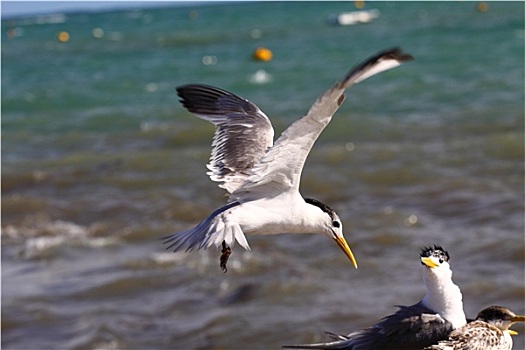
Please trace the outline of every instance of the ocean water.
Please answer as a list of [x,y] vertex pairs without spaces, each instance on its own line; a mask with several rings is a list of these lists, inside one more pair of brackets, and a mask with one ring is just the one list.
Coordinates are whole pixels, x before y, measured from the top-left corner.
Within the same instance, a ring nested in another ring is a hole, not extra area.
[[[450,253],[455,282],[462,288],[465,311],[470,318],[487,305],[505,305],[517,313],[525,314],[524,174],[524,4],[520,2],[489,2],[487,12],[478,11],[474,2],[366,2],[365,9],[379,9],[380,16],[369,23],[338,27],[327,23],[329,15],[356,9],[351,2],[262,2],[176,6],[167,2],[163,8],[2,19],[2,348],[7,349],[278,349],[281,345],[327,340],[324,331],[346,333],[372,324],[401,305],[415,304],[424,294],[418,253],[422,245],[441,244]],[[177,85],[194,82],[216,85],[250,99],[271,118],[277,135],[308,110],[314,99],[355,64],[377,51],[398,45],[416,59],[349,89],[345,102],[313,148],[303,172],[301,193],[332,205],[342,219],[348,241],[360,265],[356,271],[338,248],[323,235],[249,237],[251,253],[235,245],[226,275],[220,271],[217,250],[173,254],[164,250],[160,237],[193,226],[226,201],[223,193],[205,174],[214,128],[183,110],[174,91]],[[251,52],[260,45],[274,52],[271,62],[253,61]],[[525,349],[525,326],[516,324],[515,349]],[[59,32],[68,32],[69,41],[56,40]]]

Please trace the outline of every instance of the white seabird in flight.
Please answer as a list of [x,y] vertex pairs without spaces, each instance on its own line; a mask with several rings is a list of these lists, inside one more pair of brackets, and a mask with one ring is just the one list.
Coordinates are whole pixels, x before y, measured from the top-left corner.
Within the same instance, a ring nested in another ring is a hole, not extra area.
[[208,175],[229,193],[229,203],[218,209],[193,228],[164,237],[167,248],[174,251],[207,248],[213,245],[222,247],[220,266],[226,273],[226,263],[235,239],[245,249],[250,250],[245,235],[279,234],[284,233],[322,233],[333,239],[357,268],[356,260],[343,235],[341,220],[332,208],[317,200],[303,198],[299,192],[300,179],[305,161],[315,141],[343,102],[345,89],[380,72],[399,66],[402,62],[414,59],[397,48],[378,53],[354,67],[339,81],[318,98],[307,113],[288,127],[273,144],[274,131],[269,119],[256,105],[227,91],[211,86],[197,84],[183,85],[176,89],[184,107],[197,116],[216,125],[213,141]]
[[525,322],[525,316],[517,315],[505,307],[497,306],[491,306],[479,312],[475,320],[451,332],[447,340],[439,341],[438,344],[427,347],[428,350],[508,350],[512,349],[513,343],[511,336],[518,333],[509,329],[515,322]]
[[423,249],[420,254],[420,260],[423,266],[423,277],[426,293],[422,300],[412,306],[398,306],[399,310],[395,313],[385,317],[378,323],[368,328],[356,331],[347,335],[337,335],[329,333],[334,340],[330,342],[313,344],[291,345],[282,346],[286,348],[305,349],[358,350],[392,350],[396,349],[411,350],[418,350],[436,343],[440,340],[446,339],[451,331],[466,324],[466,318],[463,310],[462,295],[460,289],[452,280],[452,273],[449,262],[449,254],[440,246],[436,245]]

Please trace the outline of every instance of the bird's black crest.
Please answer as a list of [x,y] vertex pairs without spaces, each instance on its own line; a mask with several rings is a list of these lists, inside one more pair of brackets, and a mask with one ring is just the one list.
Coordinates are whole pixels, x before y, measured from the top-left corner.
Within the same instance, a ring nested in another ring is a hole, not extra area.
[[304,199],[306,203],[319,207],[322,211],[327,213],[331,218],[333,221],[335,218],[335,212],[332,208],[325,204],[315,199],[310,198],[306,198]]
[[433,246],[423,247],[420,254],[420,257],[430,257],[432,256],[441,259],[445,261],[449,261],[450,257],[447,251],[446,251],[439,245],[435,245]]

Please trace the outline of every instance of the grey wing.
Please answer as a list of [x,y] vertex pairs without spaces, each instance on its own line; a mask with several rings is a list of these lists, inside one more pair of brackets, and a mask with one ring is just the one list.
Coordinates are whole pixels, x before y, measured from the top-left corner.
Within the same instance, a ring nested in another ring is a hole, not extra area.
[[[299,345],[295,345],[294,348],[315,349],[349,350],[398,349],[411,350],[409,349],[419,350],[426,346],[434,344],[441,340],[446,339],[452,330],[452,325],[430,310],[419,303],[411,306],[399,306],[400,309],[395,313],[384,318],[380,322],[373,326],[345,335],[338,336],[339,340],[326,343]],[[331,338],[336,338],[333,334]]]
[[447,349],[462,350],[493,350],[502,349],[498,345],[500,344],[503,334],[501,330],[483,321],[473,321],[451,332],[449,336],[448,340],[439,341],[438,344],[426,348],[430,350],[443,350]]
[[208,174],[213,181],[222,182],[219,186],[225,189],[230,193],[237,189],[246,178],[254,164],[259,161],[273,143],[274,131],[269,119],[258,107],[250,102],[227,91],[211,86],[199,84],[190,84],[178,87],[177,92],[184,107],[197,116],[214,124],[216,128],[212,144],[212,152],[208,166]]
[[344,99],[344,91],[351,86],[382,71],[393,68],[408,60],[412,59],[412,56],[402,53],[398,48],[378,53],[356,66],[345,75],[341,82],[335,84],[317,99],[305,116],[296,121],[286,129],[273,146],[254,167],[251,175],[243,185],[234,194],[235,198],[241,200],[251,196],[256,197],[259,192],[267,196],[284,192],[291,189],[298,190],[303,167],[307,157],[313,145],[342,103]]

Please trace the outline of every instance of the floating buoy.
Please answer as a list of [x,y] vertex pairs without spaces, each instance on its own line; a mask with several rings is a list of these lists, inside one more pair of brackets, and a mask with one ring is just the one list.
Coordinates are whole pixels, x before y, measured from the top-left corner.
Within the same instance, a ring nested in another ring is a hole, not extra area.
[[97,27],[92,30],[92,34],[93,38],[100,39],[104,36],[104,32],[102,28]]
[[251,38],[254,39],[260,39],[262,35],[262,33],[260,29],[252,29],[250,33]]
[[481,2],[477,3],[476,7],[478,12],[484,12],[488,11],[488,4],[485,2]]
[[68,32],[64,31],[62,31],[57,34],[57,40],[60,42],[65,42],[69,41],[70,37]]
[[217,56],[213,55],[206,55],[202,57],[202,63],[205,65],[213,65],[217,64],[218,60]]
[[254,74],[250,75],[248,79],[250,83],[259,84],[264,84],[268,83],[272,81],[272,76],[264,70],[262,69],[258,69]]
[[198,19],[199,15],[198,11],[194,10],[191,10],[188,14],[188,16],[190,20],[194,21]]
[[273,58],[273,54],[272,51],[266,48],[262,47],[257,47],[253,54],[253,58],[256,60],[261,61],[269,61]]

